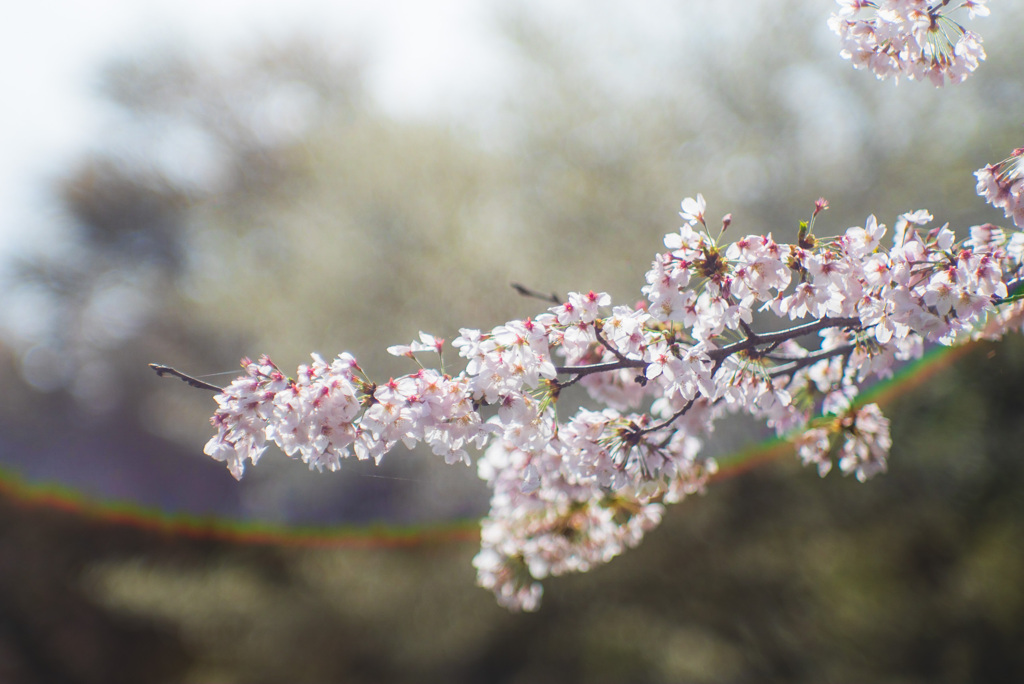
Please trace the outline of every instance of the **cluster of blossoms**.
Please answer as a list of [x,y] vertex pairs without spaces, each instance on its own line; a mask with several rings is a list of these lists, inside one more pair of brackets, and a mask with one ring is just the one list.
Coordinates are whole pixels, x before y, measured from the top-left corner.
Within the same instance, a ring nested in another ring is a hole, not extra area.
[[[873,217],[835,238],[819,239],[812,230],[828,203],[820,199],[792,245],[775,241],[771,235],[747,235],[729,244],[720,242],[732,222],[728,214],[714,230],[707,224],[705,200],[700,195],[682,202],[682,229],[667,235],[646,276],[641,305],[617,307],[605,293],[574,293],[534,318],[508,322],[489,331],[463,329],[452,343],[466,367],[455,375],[427,368],[380,385],[369,380],[352,356],[345,353],[329,364],[318,356],[289,379],[268,358],[242,362],[247,372],[216,396],[215,434],[205,451],[241,478],[247,460],[255,463],[270,441],[313,468],[335,470],[347,455],[377,461],[395,445],[424,443],[449,463],[470,462],[467,446],[484,450],[477,469],[492,491],[490,511],[482,523],[481,550],[474,560],[479,582],[509,608],[531,610],[539,605],[543,577],[587,569],[610,560],[660,522],[665,506],[704,489],[717,464],[702,453],[702,443],[721,416],[745,412],[794,442],[800,459],[824,476],[834,467],[863,481],[885,470],[890,446],[889,424],[876,405],[856,402],[862,382],[890,374],[896,362],[921,356],[926,342],[953,344],[981,336],[996,337],[1022,324],[1024,310],[1010,291],[1024,274],[1024,234],[982,224],[958,241],[948,226],[928,227],[933,217],[923,210],[902,214],[895,223],[890,247],[882,246],[887,229]],[[561,393],[578,383],[602,409],[580,408],[565,418],[558,413]],[[419,342],[388,348],[396,356],[442,355],[445,341],[422,333]],[[756,332],[754,326],[769,313],[786,322],[781,329]]]
[[950,13],[965,8],[971,18],[988,15],[987,0],[963,0],[954,4],[947,0],[836,0],[841,8],[829,18],[829,27],[840,36],[842,47],[841,56],[852,61],[854,68],[868,68],[880,79],[906,77],[913,80],[930,79],[936,86],[963,81],[986,57],[979,36],[950,18]]
[[233,477],[241,479],[247,460],[255,465],[269,441],[277,444],[289,457],[299,456],[311,469],[337,471],[341,460],[353,454],[360,460],[371,459],[376,463],[400,441],[410,448],[423,441],[448,462],[471,462],[465,448],[471,442],[481,449],[492,426],[481,423],[469,384],[469,377],[464,374],[454,378],[429,369],[377,386],[364,379],[354,357],[345,353],[328,365],[319,355],[313,354],[313,364],[300,366],[295,379],[287,378],[265,355],[256,362],[243,358],[246,375],[237,379],[215,397],[219,407],[211,423],[219,430],[206,446],[205,452],[216,460],[225,462]]
[[995,207],[1003,210],[1007,218],[1011,218],[1018,228],[1024,228],[1024,146],[1014,150],[1010,157],[998,163],[985,166],[974,173],[977,180],[977,193]]

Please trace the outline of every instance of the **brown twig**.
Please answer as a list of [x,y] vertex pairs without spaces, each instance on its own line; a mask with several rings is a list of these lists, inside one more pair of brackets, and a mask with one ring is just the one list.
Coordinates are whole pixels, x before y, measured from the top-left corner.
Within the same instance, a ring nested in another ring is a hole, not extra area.
[[198,389],[203,389],[219,393],[223,392],[223,388],[188,375],[171,367],[161,364],[149,363],[149,367],[159,376],[169,375],[180,379],[187,384]]
[[553,303],[555,305],[559,305],[563,303],[561,298],[555,293],[545,294],[521,284],[513,282],[509,285],[521,296],[534,298]]

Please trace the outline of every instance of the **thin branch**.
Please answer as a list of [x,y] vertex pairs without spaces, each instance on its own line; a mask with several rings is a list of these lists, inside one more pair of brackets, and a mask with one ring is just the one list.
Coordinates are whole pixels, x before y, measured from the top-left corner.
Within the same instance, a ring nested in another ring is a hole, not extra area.
[[188,375],[171,367],[161,364],[149,363],[149,367],[159,376],[169,375],[180,379],[184,382],[193,387],[219,393],[224,392],[223,388]]
[[[708,352],[708,357],[717,363],[734,354],[755,348],[758,344],[768,344],[770,349],[777,347],[781,342],[832,327],[857,327],[861,324],[859,318],[825,318],[773,333],[766,333]],[[578,366],[555,366],[556,373],[583,376],[595,373],[606,372],[628,368],[647,368],[647,361],[625,357],[618,360]],[[811,357],[803,357],[798,361],[805,362]],[[813,359],[826,358],[825,355]]]
[[1006,284],[1008,293],[1007,297],[992,299],[992,304],[998,306],[1004,303],[1016,301],[1024,295],[1024,291],[1020,292],[1016,292],[1014,291],[1024,283],[1024,276],[1007,281]]
[[613,361],[577,366],[556,366],[555,371],[559,374],[574,374],[580,377],[595,373],[606,372],[627,368],[645,368],[649,363],[642,360],[627,359],[624,361]]
[[777,346],[779,343],[822,330],[835,327],[859,327],[861,323],[860,319],[855,317],[843,318],[824,317],[823,318],[777,332],[760,334],[736,343],[717,349],[708,352],[708,357],[714,360],[723,359],[736,353],[752,349],[761,344],[768,344]]
[[558,391],[560,391],[572,386],[581,380],[585,376],[581,375],[577,375],[569,380],[563,383],[556,380],[552,380],[551,382],[555,383]]
[[772,378],[794,373],[821,360],[850,353],[857,347],[854,343],[830,349],[816,352],[785,365],[779,366],[770,370],[768,375]]
[[[635,435],[643,435],[669,427],[674,422],[690,410],[701,395],[699,394],[688,400],[686,404],[669,418],[648,427],[635,431]],[[663,448],[667,443],[659,446]]]
[[609,351],[621,362],[631,360],[623,354],[609,343],[604,336],[599,326],[594,325],[595,338],[603,347]]
[[[686,405],[670,417],[659,424],[654,425],[639,431],[638,434],[642,435],[668,427],[692,408],[696,401],[701,395],[697,394],[687,402]],[[710,373],[712,379],[724,363],[724,358],[716,361]],[[670,439],[669,435],[666,439]],[[665,445],[668,445],[666,440]]]
[[559,305],[563,303],[561,298],[555,293],[545,294],[521,284],[513,282],[509,285],[521,296],[539,299],[543,301],[552,303],[555,305]]

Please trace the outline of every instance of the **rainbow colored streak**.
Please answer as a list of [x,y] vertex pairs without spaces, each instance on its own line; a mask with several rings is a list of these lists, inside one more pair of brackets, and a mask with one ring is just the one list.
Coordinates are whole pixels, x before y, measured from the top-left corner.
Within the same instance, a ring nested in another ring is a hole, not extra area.
[[[856,399],[856,404],[876,403],[883,406],[904,394],[920,386],[982,343],[973,341],[956,347],[936,346],[929,350],[919,359],[907,364],[890,378],[876,383],[860,393]],[[789,442],[781,438],[771,438],[732,454],[718,458],[720,469],[712,479],[715,481],[735,476],[763,464],[785,455],[791,454],[793,450]]]
[[[107,501],[92,499],[68,487],[57,484],[29,482],[7,470],[0,467],[0,495],[19,507],[57,510],[85,518],[95,522],[196,539],[248,544],[311,548],[398,548],[479,541],[479,521],[475,519],[405,526],[384,523],[322,527],[296,527],[253,522],[245,522],[182,514],[169,514],[157,509],[120,501]],[[936,347],[889,379],[874,385],[859,396],[859,403],[874,402],[883,405],[922,384],[976,347],[976,342],[956,347]],[[732,477],[792,452],[792,448],[785,440],[774,438],[718,459],[721,467],[714,480]]]
[[107,501],[92,499],[68,487],[52,483],[31,483],[5,469],[0,468],[0,495],[21,508],[42,508],[64,512],[104,524],[123,526],[164,535],[174,535],[192,539],[307,548],[397,548],[463,542],[479,542],[479,520],[461,520],[413,526],[380,524],[321,527],[300,527],[238,521],[184,514],[169,514],[154,508],[121,501]]

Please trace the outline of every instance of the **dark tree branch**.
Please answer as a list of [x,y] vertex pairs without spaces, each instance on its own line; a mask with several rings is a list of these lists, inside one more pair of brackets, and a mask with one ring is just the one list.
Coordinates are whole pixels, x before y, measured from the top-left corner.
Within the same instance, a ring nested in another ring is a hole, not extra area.
[[714,360],[723,359],[736,353],[750,350],[761,344],[775,345],[771,348],[776,347],[782,342],[826,329],[836,327],[856,328],[860,326],[860,319],[855,317],[845,318],[838,318],[824,317],[824,318],[777,332],[771,333],[758,334],[736,343],[708,352],[708,357]]
[[627,359],[624,361],[613,361],[577,366],[556,366],[555,371],[559,374],[573,374],[581,377],[595,373],[612,371],[627,368],[645,368],[649,363],[642,360]]
[[[773,349],[783,342],[808,334],[832,327],[860,327],[859,318],[832,318],[826,317],[821,319],[773,333],[756,334],[748,339],[708,352],[708,357],[717,363],[734,354],[754,349],[759,345],[766,344]],[[575,375],[580,377],[594,373],[607,372],[627,368],[646,368],[648,362],[638,359],[622,358],[617,360],[578,366],[555,366],[556,373]],[[818,360],[835,354],[805,357],[798,360],[802,367],[809,364],[808,359]],[[790,365],[781,368],[789,369]]]

